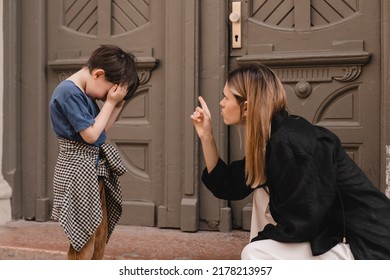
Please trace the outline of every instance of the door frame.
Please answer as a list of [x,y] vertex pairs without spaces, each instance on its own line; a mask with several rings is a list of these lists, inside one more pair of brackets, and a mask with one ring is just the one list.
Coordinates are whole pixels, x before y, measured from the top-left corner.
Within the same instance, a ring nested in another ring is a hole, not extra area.
[[382,36],[381,41],[381,51],[382,49],[381,58],[382,63],[381,92],[381,125],[382,129],[381,138],[381,159],[380,157],[381,167],[380,190],[386,193],[387,196],[390,197],[390,5],[389,1],[381,0],[382,11],[381,18],[381,32]]
[[[49,204],[46,195],[46,181],[45,150],[46,121],[47,107],[45,103],[45,70],[46,70],[44,53],[45,43],[45,0],[30,1],[29,5],[22,6],[22,0],[4,0],[4,56],[8,71],[5,74],[5,81],[4,88],[7,93],[4,97],[4,145],[5,149],[3,170],[5,179],[9,182],[13,190],[12,201],[12,218],[38,219],[46,219]],[[30,80],[25,85],[22,80],[22,75],[26,69],[34,69]],[[34,198],[30,200],[24,193],[28,190],[22,189],[25,184],[34,186],[29,191],[28,195],[33,194]],[[33,95],[22,98],[22,92],[25,87],[29,88]],[[36,120],[36,126],[32,126],[24,120]],[[27,12],[32,15],[28,18],[22,15]],[[28,27],[22,30],[22,26]],[[35,94],[39,92],[43,94]]]

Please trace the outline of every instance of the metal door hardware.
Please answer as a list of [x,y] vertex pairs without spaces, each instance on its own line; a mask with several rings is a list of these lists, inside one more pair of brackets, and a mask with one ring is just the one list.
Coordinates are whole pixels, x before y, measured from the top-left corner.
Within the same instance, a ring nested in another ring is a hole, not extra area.
[[231,22],[231,32],[232,48],[241,48],[241,2],[237,1],[236,2],[232,2],[232,11],[230,15],[229,14],[229,19]]

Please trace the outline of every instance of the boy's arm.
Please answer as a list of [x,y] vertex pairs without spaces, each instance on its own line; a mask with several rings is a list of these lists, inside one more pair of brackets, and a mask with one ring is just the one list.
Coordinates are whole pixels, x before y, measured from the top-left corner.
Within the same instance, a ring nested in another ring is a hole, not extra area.
[[123,101],[118,102],[115,107],[111,114],[111,115],[105,128],[105,131],[108,132],[111,127],[116,120],[123,107],[125,103],[124,99]]
[[103,131],[106,127],[110,120],[110,118],[114,111],[117,104],[122,101],[125,96],[127,91],[127,87],[120,86],[114,85],[110,90],[107,96],[107,100],[104,103],[101,109],[99,114],[96,116],[94,124],[89,127],[85,129],[80,131],[80,134],[85,142],[91,144],[95,143]]

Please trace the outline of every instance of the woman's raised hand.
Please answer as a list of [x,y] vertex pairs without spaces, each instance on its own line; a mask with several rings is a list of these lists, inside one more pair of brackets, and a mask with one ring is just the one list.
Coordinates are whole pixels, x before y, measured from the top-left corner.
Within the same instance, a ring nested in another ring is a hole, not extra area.
[[200,96],[198,99],[200,103],[200,108],[199,106],[195,108],[195,110],[191,116],[191,118],[197,133],[200,138],[211,134],[211,116],[210,111],[206,103],[202,97]]
[[198,106],[195,110],[191,116],[192,121],[199,138],[200,138],[202,145],[204,158],[208,172],[211,172],[217,164],[219,157],[218,151],[212,131],[211,120],[211,116],[210,111],[206,103],[202,97],[197,97],[200,103],[200,107]]

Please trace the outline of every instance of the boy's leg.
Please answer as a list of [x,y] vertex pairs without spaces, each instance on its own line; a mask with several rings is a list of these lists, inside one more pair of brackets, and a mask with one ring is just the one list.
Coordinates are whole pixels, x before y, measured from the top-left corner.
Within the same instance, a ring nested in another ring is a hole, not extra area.
[[105,247],[107,239],[108,232],[107,215],[106,201],[105,192],[105,185],[103,180],[99,180],[99,189],[101,201],[102,209],[102,221],[95,232],[80,251],[76,251],[70,244],[67,255],[68,260],[92,260],[103,259]]
[[102,213],[103,215],[101,224],[99,226],[96,231],[94,235],[95,236],[94,249],[92,257],[93,260],[103,259],[104,255],[105,247],[106,245],[108,232],[107,215],[106,199],[105,192],[105,185],[103,179],[99,180],[99,187],[101,202],[102,209]]
[[94,247],[95,239],[95,235],[92,235],[85,245],[84,246],[80,251],[76,251],[72,246],[70,243],[67,254],[67,259],[70,260],[89,260],[92,258]]

